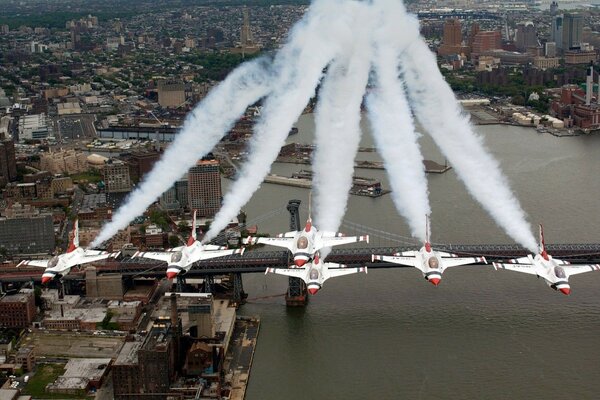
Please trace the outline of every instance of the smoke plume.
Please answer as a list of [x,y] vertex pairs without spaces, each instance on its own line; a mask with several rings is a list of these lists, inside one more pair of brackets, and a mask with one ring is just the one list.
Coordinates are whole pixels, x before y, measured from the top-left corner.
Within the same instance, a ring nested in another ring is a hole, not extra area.
[[324,68],[341,52],[340,39],[352,36],[352,16],[357,12],[359,3],[347,4],[342,0],[315,2],[304,18],[304,23],[292,30],[290,43],[279,51],[275,59],[275,68],[278,72],[274,85],[274,90],[266,100],[260,119],[255,126],[253,136],[249,144],[249,159],[244,165],[232,187],[225,197],[223,204],[203,241],[209,241],[219,233],[249,200],[267,175],[294,123],[298,118],[314,93],[322,77]]
[[268,94],[271,88],[271,70],[267,59],[263,58],[244,64],[235,70],[198,105],[187,118],[181,131],[140,185],[130,194],[125,202],[113,216],[112,221],[105,225],[90,247],[94,247],[109,239],[121,229],[125,228],[136,217],[142,214],[162,193],[170,188],[176,180],[183,176],[194,163],[208,153],[231,128],[237,119],[241,117],[248,106]]

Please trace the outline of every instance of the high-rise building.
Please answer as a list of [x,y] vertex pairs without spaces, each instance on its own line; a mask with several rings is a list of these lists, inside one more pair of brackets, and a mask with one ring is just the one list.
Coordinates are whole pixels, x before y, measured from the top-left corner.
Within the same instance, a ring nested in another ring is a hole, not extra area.
[[140,182],[145,174],[151,171],[154,164],[160,157],[160,153],[155,151],[137,151],[132,153],[126,157],[126,161],[130,167],[130,174],[132,182],[136,183]]
[[0,143],[0,188],[5,187],[7,183],[15,181],[17,178],[17,172],[15,156],[15,148],[13,140],[2,140]]
[[499,31],[480,31],[476,33],[473,39],[472,50],[472,55],[477,56],[485,51],[502,49],[501,32]]
[[34,215],[32,214],[27,216],[21,215],[12,218],[7,215],[7,219],[0,219],[0,247],[4,248],[10,253],[16,254],[23,253],[29,254],[40,253],[49,253],[53,251],[55,246],[55,241],[52,215]]
[[557,13],[558,9],[558,3],[556,1],[552,1],[552,3],[550,5],[550,13],[553,15]]
[[558,49],[562,49],[563,43],[562,36],[563,38],[563,16],[559,15],[554,18],[552,22],[551,35],[551,41],[555,43]]
[[462,29],[460,21],[457,19],[447,19],[444,24],[443,42],[438,50],[438,54],[443,56],[455,54],[460,54],[462,49]]
[[527,22],[525,23],[521,23],[517,25],[516,40],[516,45],[517,49],[521,52],[525,52],[528,48],[533,47],[537,47],[538,43],[537,34],[536,29],[532,22]]
[[189,170],[188,177],[188,189],[189,207],[198,211],[198,215],[204,217],[210,217],[214,216],[221,206],[222,195],[220,174],[219,167],[219,162],[216,160],[199,160],[196,165]]
[[120,160],[110,160],[103,166],[103,175],[107,193],[119,193],[131,191],[132,186],[129,172],[129,166]]
[[576,14],[564,14],[563,18],[562,35],[562,47],[563,51],[574,49],[579,49],[581,45],[583,33],[583,16]]

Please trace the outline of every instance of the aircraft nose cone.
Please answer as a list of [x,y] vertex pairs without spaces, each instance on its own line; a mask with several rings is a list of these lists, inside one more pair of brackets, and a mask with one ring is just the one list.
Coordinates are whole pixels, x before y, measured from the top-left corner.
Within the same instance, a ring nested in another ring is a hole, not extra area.
[[315,295],[319,290],[318,288],[314,287],[310,287],[309,286],[308,291],[311,295]]
[[295,258],[294,263],[297,267],[301,267],[305,265],[306,264],[306,260],[302,259],[296,259]]
[[440,278],[434,277],[435,278],[430,278],[429,281],[430,282],[435,286],[438,286],[441,280]]
[[43,285],[49,282],[52,278],[48,276],[42,276],[41,280],[41,284]]
[[179,274],[176,272],[169,271],[166,273],[167,279],[171,280],[177,276]]
[[568,295],[570,294],[570,288],[566,287],[565,288],[561,288],[559,289],[563,294]]

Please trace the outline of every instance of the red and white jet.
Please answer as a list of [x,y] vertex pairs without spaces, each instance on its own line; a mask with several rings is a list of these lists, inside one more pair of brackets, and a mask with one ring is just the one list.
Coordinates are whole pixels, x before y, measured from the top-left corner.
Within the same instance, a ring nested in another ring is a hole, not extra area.
[[369,235],[345,237],[342,233],[323,231],[318,231],[312,224],[311,218],[309,217],[303,230],[283,233],[274,238],[260,237],[248,237],[243,242],[248,245],[261,243],[269,245],[288,248],[292,253],[294,258],[294,263],[296,267],[301,267],[314,257],[315,253],[323,248],[363,241],[369,242]]
[[436,286],[441,282],[442,275],[447,268],[464,265],[478,263],[483,263],[487,264],[485,257],[460,257],[455,254],[433,250],[429,238],[429,230],[427,225],[427,239],[423,247],[418,251],[409,251],[396,253],[392,256],[376,255],[372,255],[372,262],[377,260],[415,267],[421,271],[425,279]]
[[302,279],[306,283],[308,292],[314,296],[321,288],[326,280],[330,278],[362,272],[367,273],[367,267],[350,268],[345,265],[334,263],[322,263],[318,251],[312,261],[299,268],[290,268],[286,269],[280,268],[267,268],[264,274],[273,273]]
[[534,256],[530,254],[526,257],[508,260],[508,263],[502,263],[494,262],[493,265],[496,270],[501,269],[505,269],[535,275],[543,278],[549,287],[569,296],[571,290],[568,280],[570,276],[587,272],[600,271],[600,264],[582,264],[572,265],[567,261],[556,259],[549,255],[546,251],[542,224],[539,225],[540,239],[540,245],[539,254]]
[[84,249],[79,246],[79,237],[78,220],[76,220],[73,229],[73,236],[66,253],[44,260],[23,260],[16,267],[25,266],[31,266],[40,267],[45,269],[42,275],[41,283],[45,284],[54,278],[68,275],[71,269],[75,266],[100,260],[112,257],[117,257],[120,252],[111,253],[103,251]]
[[196,211],[194,211],[193,216],[192,231],[185,246],[181,246],[170,249],[164,252],[136,252],[131,258],[142,257],[166,262],[168,265],[166,273],[167,279],[174,279],[177,275],[187,273],[195,262],[202,260],[220,257],[235,254],[243,254],[245,248],[237,249],[226,249],[225,247],[208,244],[204,245],[197,240],[196,227]]

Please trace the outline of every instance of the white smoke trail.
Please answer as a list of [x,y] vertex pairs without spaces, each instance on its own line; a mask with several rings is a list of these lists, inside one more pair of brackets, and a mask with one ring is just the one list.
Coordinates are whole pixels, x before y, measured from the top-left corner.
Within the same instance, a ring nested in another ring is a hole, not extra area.
[[[313,154],[313,165],[314,205],[316,226],[324,231],[336,232],[339,228],[346,210],[354,169],[354,159],[358,149],[361,135],[360,123],[361,117],[361,104],[369,76],[371,52],[372,8],[359,15],[354,23],[354,34],[347,46],[348,53],[331,64],[319,93],[318,105],[315,117],[316,126],[315,139],[316,149]],[[324,249],[320,254],[324,259],[327,255],[328,251]]]
[[271,73],[270,66],[266,59],[262,58],[242,65],[234,71],[199,104],[187,118],[180,133],[151,171],[113,216],[112,221],[105,225],[91,245],[95,247],[112,237],[117,231],[126,227],[136,217],[142,214],[161,194],[172,186],[173,182],[183,176],[196,161],[206,155],[218,142],[244,112],[246,107],[268,94],[271,87]]
[[[465,184],[470,193],[505,231],[513,239],[533,252],[537,252],[536,242],[521,206],[509,187],[508,181],[502,173],[498,162],[486,149],[481,138],[474,132],[467,116],[464,115],[451,90],[439,71],[436,60],[424,41],[420,37],[405,48],[401,60],[401,66],[413,109],[418,119],[432,137]],[[390,12],[388,17],[392,23],[396,22]],[[401,20],[405,21],[411,18],[405,15]],[[405,26],[415,29],[412,23]]]
[[349,3],[343,0],[324,0],[313,3],[304,18],[304,24],[295,26],[291,34],[291,41],[278,52],[275,59],[275,68],[281,72],[273,84],[274,90],[266,100],[261,117],[254,129],[254,133],[249,145],[249,157],[232,187],[225,197],[223,204],[203,241],[209,241],[219,233],[249,200],[265,178],[285,141],[290,130],[312,96],[323,74],[323,69],[341,52],[340,39],[352,37],[352,17],[359,9],[360,3]]
[[[385,40],[389,31],[403,25],[395,23],[392,27],[385,26],[384,32],[376,32],[376,45],[374,63],[375,90],[371,91],[367,97],[367,104],[369,119],[378,151],[384,160],[392,191],[391,195],[398,212],[407,219],[413,236],[424,242],[427,238],[426,225],[426,215],[430,213],[427,181],[423,162],[423,158],[418,142],[418,137],[402,83],[398,78],[398,57],[400,52],[397,47],[388,45]],[[407,35],[396,32],[399,38],[407,39]]]

